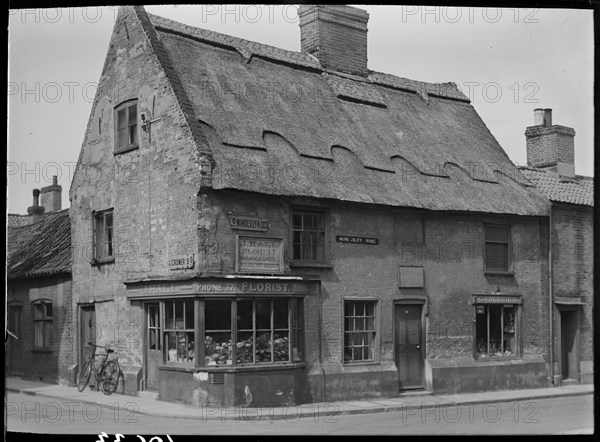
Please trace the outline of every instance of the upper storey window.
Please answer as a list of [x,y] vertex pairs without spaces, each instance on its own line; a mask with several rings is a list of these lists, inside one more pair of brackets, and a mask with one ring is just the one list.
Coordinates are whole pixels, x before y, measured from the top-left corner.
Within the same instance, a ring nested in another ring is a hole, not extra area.
[[132,100],[121,104],[115,110],[115,145],[114,152],[119,153],[128,151],[138,147],[138,143],[137,100]]

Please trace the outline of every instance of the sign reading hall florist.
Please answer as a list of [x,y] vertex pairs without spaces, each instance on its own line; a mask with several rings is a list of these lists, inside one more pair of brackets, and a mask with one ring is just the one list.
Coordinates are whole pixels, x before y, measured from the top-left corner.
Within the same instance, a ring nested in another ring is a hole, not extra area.
[[283,273],[283,238],[270,238],[236,235],[236,272],[241,273],[252,273],[275,274]]

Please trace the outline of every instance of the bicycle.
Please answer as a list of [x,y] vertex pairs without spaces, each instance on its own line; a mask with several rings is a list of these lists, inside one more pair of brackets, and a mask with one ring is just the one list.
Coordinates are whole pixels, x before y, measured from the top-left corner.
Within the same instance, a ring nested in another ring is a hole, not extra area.
[[[82,392],[88,384],[93,370],[96,381],[96,389],[99,384],[101,389],[105,395],[109,395],[115,392],[117,388],[120,375],[120,368],[117,361],[113,359],[108,360],[109,355],[115,352],[107,346],[105,347],[91,343],[87,343],[94,348],[92,354],[84,364],[79,372],[77,383],[78,392]],[[100,365],[96,368],[94,360],[97,348],[101,348],[105,349],[104,357]]]

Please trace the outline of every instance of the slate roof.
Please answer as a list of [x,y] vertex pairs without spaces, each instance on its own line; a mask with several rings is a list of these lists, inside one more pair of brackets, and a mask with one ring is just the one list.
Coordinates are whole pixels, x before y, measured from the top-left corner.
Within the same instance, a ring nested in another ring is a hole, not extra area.
[[160,62],[170,78],[175,78],[174,91],[183,86],[183,113],[192,112],[199,123],[214,161],[212,186],[216,189],[232,189],[276,195],[302,196],[436,210],[463,211],[528,215],[547,215],[549,202],[538,193],[507,156],[467,99],[453,83],[427,83],[371,71],[367,78],[338,73],[323,68],[317,59],[307,54],[282,49],[178,23],[137,9],[142,25],[147,26],[147,17],[158,37],[152,42]]
[[33,218],[29,215],[12,214],[8,214],[7,219],[7,223],[8,227],[19,227],[31,224]]
[[553,202],[558,202],[590,206],[594,206],[594,192],[593,177],[576,175],[572,178],[560,177],[557,173],[537,168],[521,167],[520,170],[537,188],[544,195]]
[[47,213],[42,220],[34,224],[20,227],[9,227],[7,234],[7,279],[29,278],[59,274],[71,273],[71,243],[69,209]]

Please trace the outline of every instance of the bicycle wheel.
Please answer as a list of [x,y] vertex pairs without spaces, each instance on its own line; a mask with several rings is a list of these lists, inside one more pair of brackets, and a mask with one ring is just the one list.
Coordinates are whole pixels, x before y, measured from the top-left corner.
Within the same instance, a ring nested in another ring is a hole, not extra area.
[[77,388],[79,392],[82,392],[88,384],[91,374],[92,370],[92,366],[90,361],[86,361],[80,370],[78,375],[77,384]]
[[118,363],[114,360],[109,360],[105,365],[100,376],[101,381],[100,383],[102,390],[105,395],[109,395],[115,392],[117,388],[120,375],[120,369]]

